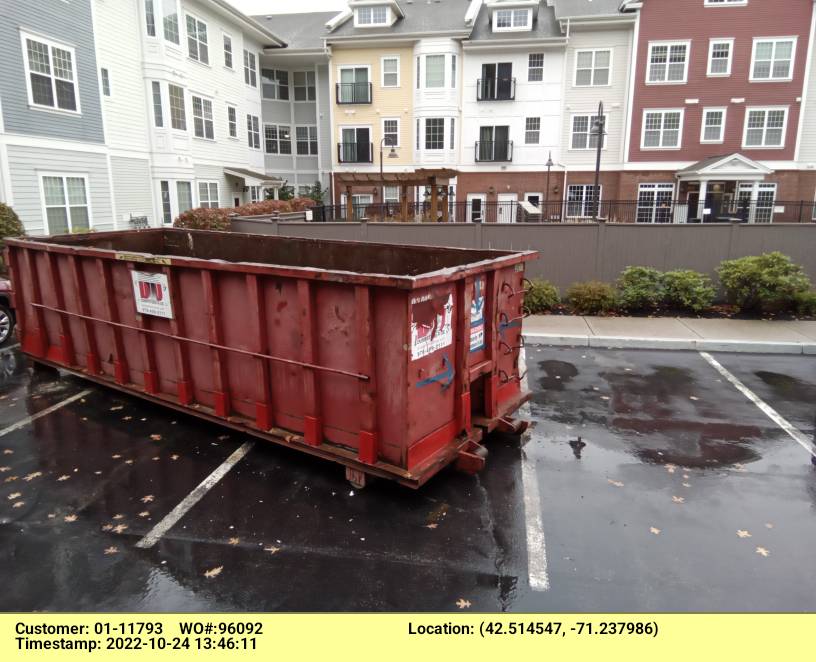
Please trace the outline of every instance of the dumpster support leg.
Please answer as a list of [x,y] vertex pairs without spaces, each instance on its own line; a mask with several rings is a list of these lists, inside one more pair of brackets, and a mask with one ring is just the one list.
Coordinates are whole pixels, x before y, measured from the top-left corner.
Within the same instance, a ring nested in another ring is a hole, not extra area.
[[[267,322],[263,282],[254,274],[247,274],[246,279],[248,295],[251,330],[255,351],[260,354],[268,354]],[[256,414],[256,425],[263,430],[269,430],[273,425],[273,415],[270,370],[269,362],[264,358],[256,357],[256,389],[257,397],[255,406]]]
[[[190,370],[188,353],[186,343],[177,339],[174,343],[177,369],[180,378],[177,384],[177,396],[181,404],[190,405],[193,401],[193,392],[191,386]],[[186,329],[183,315],[175,315],[170,321],[171,332],[175,337],[186,337]],[[181,291],[178,282],[178,272],[168,267],[164,267],[163,271],[168,280],[171,297],[176,293]]]
[[[304,421],[304,441],[311,446],[319,446],[322,442],[322,424],[320,417],[318,393],[319,393],[318,376],[312,368],[304,366],[302,370],[303,379]],[[301,329],[303,336],[303,363],[313,364],[317,354],[316,322],[314,312],[315,303],[311,283],[306,280],[299,280],[297,284],[299,302],[301,314]]]
[[114,323],[111,328],[114,342],[113,362],[114,368],[114,376],[117,383],[124,385],[130,381],[128,364],[125,358],[122,330],[117,324],[120,320],[113,286],[111,267],[109,261],[96,257],[97,267],[105,295],[104,300],[106,318]]
[[[218,296],[214,283],[214,277],[212,271],[202,270],[201,275],[204,299],[209,325],[209,338],[211,343],[217,345],[223,345],[221,322],[222,313]],[[214,396],[214,408],[217,415],[223,417],[228,417],[231,409],[228,388],[228,379],[224,357],[221,349],[213,348],[211,352],[213,362]]]
[[376,426],[376,397],[374,339],[374,320],[371,290],[366,285],[355,286],[355,307],[357,346],[357,369],[360,374],[368,375],[369,379],[359,381],[360,431],[358,437],[358,456],[360,461],[367,464],[376,464],[378,457]]
[[[87,319],[82,319],[82,325],[85,342],[88,349],[86,356],[86,368],[91,374],[95,375],[101,372],[95,329],[92,322]],[[74,288],[76,293],[81,313],[86,316],[90,315],[90,310],[87,293],[85,277],[76,255],[70,255],[69,260]]]

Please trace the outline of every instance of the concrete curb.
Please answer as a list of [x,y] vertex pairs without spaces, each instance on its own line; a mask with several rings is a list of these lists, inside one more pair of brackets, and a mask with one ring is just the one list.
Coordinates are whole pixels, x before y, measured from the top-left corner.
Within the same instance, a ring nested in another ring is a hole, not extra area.
[[753,353],[804,355],[816,355],[816,343],[751,341],[668,338],[648,338],[578,335],[573,336],[567,335],[532,333],[523,333],[525,344],[533,346],[560,346],[620,349],[648,349]]

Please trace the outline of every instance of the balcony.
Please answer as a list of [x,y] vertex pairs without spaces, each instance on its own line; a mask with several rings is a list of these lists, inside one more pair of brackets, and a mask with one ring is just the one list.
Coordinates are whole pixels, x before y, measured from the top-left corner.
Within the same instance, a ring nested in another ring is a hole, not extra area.
[[338,143],[337,155],[338,163],[373,163],[373,147],[372,143],[354,142],[349,143]]
[[336,83],[336,103],[340,105],[359,104],[372,104],[372,83],[368,82],[358,82],[354,83]]
[[499,101],[514,100],[516,87],[516,78],[486,78],[477,80],[477,101]]
[[480,162],[508,162],[512,161],[513,151],[513,141],[479,141],[475,143],[475,161]]

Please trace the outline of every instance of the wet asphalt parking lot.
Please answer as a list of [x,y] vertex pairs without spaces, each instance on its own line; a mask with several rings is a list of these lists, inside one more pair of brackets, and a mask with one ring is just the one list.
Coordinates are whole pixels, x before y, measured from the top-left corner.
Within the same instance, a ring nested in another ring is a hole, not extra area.
[[[528,347],[526,358],[534,428],[522,438],[491,438],[487,469],[477,477],[446,470],[417,492],[380,480],[357,492],[348,485],[341,467],[258,441],[218,481],[209,482],[194,505],[148,549],[136,546],[249,439],[236,433],[72,378],[30,372],[17,349],[0,351],[0,609],[7,611],[381,610],[644,611],[816,611],[816,466],[812,456],[816,410],[816,357],[722,354],[711,357],[759,401],[752,401],[699,353]],[[773,409],[776,422],[760,409],[759,400]]]

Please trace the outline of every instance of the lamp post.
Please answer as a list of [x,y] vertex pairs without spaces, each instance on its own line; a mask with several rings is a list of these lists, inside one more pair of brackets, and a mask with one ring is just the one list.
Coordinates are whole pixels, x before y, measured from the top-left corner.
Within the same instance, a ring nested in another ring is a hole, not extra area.
[[545,165],[547,169],[546,187],[545,198],[545,206],[548,210],[548,206],[550,191],[550,181],[551,169],[555,164],[551,157],[551,150],[548,155],[548,159]]
[[599,186],[601,154],[605,132],[605,122],[603,101],[599,103],[597,116],[593,123],[590,135],[597,137],[596,152],[596,158],[595,181],[593,193],[593,221],[597,222],[599,209]]
[[[385,218],[384,182],[383,167],[383,150],[386,139],[384,136],[380,141],[379,150],[380,183],[380,200],[381,208],[383,211],[383,218]],[[392,145],[387,158],[398,158],[398,154],[397,154],[394,146]]]

